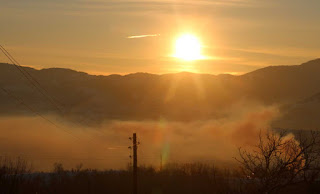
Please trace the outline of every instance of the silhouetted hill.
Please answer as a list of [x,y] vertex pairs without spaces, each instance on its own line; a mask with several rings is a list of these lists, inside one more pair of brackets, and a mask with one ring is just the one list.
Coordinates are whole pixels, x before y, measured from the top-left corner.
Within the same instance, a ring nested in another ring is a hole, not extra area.
[[[240,76],[224,75],[215,75],[184,73],[157,75],[145,73],[139,73],[124,75],[97,76],[75,71],[68,69],[54,68],[38,70],[28,67],[24,67],[33,77],[37,79],[52,97],[62,104],[63,114],[66,118],[70,118],[87,122],[99,122],[112,119],[131,119],[144,120],[165,118],[171,120],[187,121],[201,119],[211,119],[222,117],[224,112],[229,109],[232,105],[242,101],[254,102],[266,105],[279,104],[291,104],[320,92],[320,58],[300,65],[288,66],[273,66],[260,69]],[[58,112],[43,97],[30,86],[13,65],[1,63],[0,68],[0,86],[5,88],[21,98],[27,103],[33,106],[40,112],[46,114]],[[0,91],[0,111],[1,115],[20,114],[30,114],[22,107],[4,93]]]
[[317,93],[311,97],[290,105],[284,107],[282,113],[283,111],[283,116],[278,120],[274,122],[274,126],[293,129],[304,129],[319,130],[320,128],[320,118],[319,120],[320,112],[320,93]]
[[244,88],[248,90],[247,92],[253,96],[263,100],[267,102],[284,102],[291,103],[295,102],[300,99],[308,97],[320,91],[318,84],[320,80],[319,74],[320,70],[320,59],[315,59],[317,60],[310,61],[301,65],[289,66],[274,66],[263,68],[253,72],[246,74],[242,76],[244,81]]

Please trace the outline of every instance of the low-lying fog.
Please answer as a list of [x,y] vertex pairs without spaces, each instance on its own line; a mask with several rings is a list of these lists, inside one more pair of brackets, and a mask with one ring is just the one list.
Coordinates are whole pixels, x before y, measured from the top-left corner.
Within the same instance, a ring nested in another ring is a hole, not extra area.
[[39,117],[0,117],[0,152],[10,157],[15,157],[20,156],[33,164],[34,170],[51,170],[54,162],[62,162],[66,168],[71,168],[81,163],[87,168],[110,169],[108,168],[120,169],[124,169],[130,161],[129,155],[131,151],[127,148],[132,144],[129,138],[136,131],[140,144],[138,150],[138,163],[159,167],[161,155],[163,163],[172,162],[213,162],[218,165],[223,165],[235,162],[233,158],[237,156],[238,151],[237,148],[253,145],[257,143],[259,131],[262,129],[269,128],[272,120],[278,117],[279,113],[277,107],[249,106],[240,105],[230,109],[230,111],[225,118],[213,120],[206,120],[187,122],[188,123],[169,121],[163,119],[148,121],[122,121],[116,120],[110,121],[106,121],[102,124],[88,127],[69,123],[70,122],[61,122],[62,119],[52,115],[45,116],[61,126],[57,127]]

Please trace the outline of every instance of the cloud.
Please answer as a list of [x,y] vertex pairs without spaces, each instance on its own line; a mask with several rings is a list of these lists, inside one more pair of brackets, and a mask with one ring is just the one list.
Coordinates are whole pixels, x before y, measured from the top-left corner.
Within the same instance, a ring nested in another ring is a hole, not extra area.
[[320,50],[318,49],[311,48],[287,47],[276,47],[278,48],[272,47],[268,47],[264,48],[260,47],[261,48],[227,48],[225,49],[231,50],[249,53],[265,55],[279,56],[284,57],[297,57],[316,58],[319,54]]
[[150,34],[146,35],[136,35],[126,37],[129,39],[143,38],[148,37],[156,37],[161,35],[159,34]]
[[101,0],[82,0],[84,1],[80,1],[80,3],[92,3],[98,5],[120,6],[128,6],[141,5],[145,6],[156,5],[194,5],[206,5],[225,6],[250,6],[254,5],[255,1],[253,0],[174,0],[176,1],[168,0],[107,0],[109,1]]

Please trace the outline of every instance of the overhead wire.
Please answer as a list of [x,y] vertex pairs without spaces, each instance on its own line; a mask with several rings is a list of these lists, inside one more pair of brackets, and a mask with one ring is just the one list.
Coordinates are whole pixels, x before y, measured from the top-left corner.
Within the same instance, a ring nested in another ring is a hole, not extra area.
[[[79,140],[81,140],[81,139],[73,134],[69,131],[65,129],[54,123],[54,122],[40,114],[39,112],[32,107],[27,104],[21,99],[18,97],[14,95],[8,90],[0,86],[1,90],[5,93],[11,98],[18,102],[20,104],[24,106],[30,111],[41,118],[48,122],[57,128],[62,130],[70,135],[75,138]],[[93,158],[59,158],[55,157],[41,158],[37,158],[36,156],[36,159],[40,159],[59,160],[107,160],[111,158],[103,158],[99,159]],[[115,158],[127,161],[126,157],[119,155],[108,155],[107,157]],[[117,148],[123,147],[121,146],[117,146]]]
[[[41,85],[25,68],[23,68],[17,60],[1,45],[0,44],[0,49],[2,52],[11,62],[18,70],[28,82],[34,88],[44,97],[45,97],[47,101],[49,101],[52,106],[56,108],[61,115],[64,116],[64,112],[62,111],[62,107],[60,103],[57,102],[55,98],[51,96],[47,90],[43,87]],[[2,91],[8,95],[10,97],[24,106],[30,111],[34,114],[38,116],[54,126],[59,129],[70,135],[78,140],[82,140],[80,138],[75,135],[70,131],[65,129],[46,117],[41,114],[41,113],[31,106],[26,103],[20,98],[14,95],[8,90],[2,87],[0,87]],[[97,143],[92,137],[88,137],[92,142]],[[97,130],[98,132],[104,134],[102,135],[107,135],[99,130]],[[110,149],[108,149],[110,148],[103,146],[109,150],[112,150],[116,148]],[[118,149],[121,147],[117,146],[115,147]],[[74,123],[78,125],[80,124],[76,123]],[[122,146],[125,147],[127,146]]]
[[2,52],[12,63],[19,71],[29,82],[37,91],[51,103],[53,107],[55,107],[60,113],[64,113],[63,112],[60,107],[59,103],[58,103],[49,95],[47,90],[41,86],[39,82],[26,70],[25,70],[15,58],[1,45],[0,44],[0,49]]
[[[24,106],[30,111],[36,115],[43,119],[57,128],[62,130],[75,138],[79,140],[81,140],[82,139],[76,136],[71,132],[65,129],[51,120],[44,116],[31,106],[30,106],[27,104],[20,98],[14,95],[8,90],[0,86],[1,90],[5,93],[10,97]],[[88,137],[92,142],[97,143],[93,138],[89,137]],[[117,146],[116,146],[112,148],[114,149],[118,149],[123,147]],[[108,149],[111,150],[113,149]]]
[[54,122],[40,114],[40,113],[30,106],[25,103],[22,99],[16,96],[15,96],[10,92],[6,89],[2,87],[0,87],[3,92],[7,94],[7,95],[15,100],[24,106],[29,110],[36,115],[40,117],[49,123],[58,128],[69,134],[74,137],[74,138],[79,139],[78,137],[73,135],[72,133],[68,131],[56,124]]
[[[4,54],[12,63],[19,71],[29,82],[37,91],[41,93],[41,95],[45,97],[58,111],[61,115],[62,117],[66,116],[63,114],[67,111],[63,111],[62,108],[61,103],[57,101],[54,97],[50,96],[49,92],[43,87],[41,85],[24,67],[8,52],[0,43],[0,49]],[[95,130],[104,135],[106,135],[106,134],[99,130]],[[80,124],[79,123],[71,122],[74,124],[80,126]]]
[[[24,77],[26,79],[27,79],[29,84],[30,84],[48,100],[62,115],[63,113],[62,109],[58,106],[61,103],[55,102],[54,98],[50,96],[45,88],[41,86],[41,85],[28,71],[24,69],[16,59],[1,45],[0,44],[0,49],[2,52],[11,62],[19,71]],[[3,88],[2,89],[3,91],[25,106],[31,111],[38,116],[39,116],[56,127],[68,133],[74,137],[78,139],[80,139],[80,138],[74,135],[69,131],[63,128],[49,119],[40,114],[40,113],[30,106],[25,103],[22,99],[17,97],[12,94],[7,90]],[[89,137],[88,138],[95,143],[97,143],[93,138]],[[102,134],[107,135],[106,134],[100,131],[101,130],[95,130]],[[80,124],[72,122],[75,124],[78,125]]]

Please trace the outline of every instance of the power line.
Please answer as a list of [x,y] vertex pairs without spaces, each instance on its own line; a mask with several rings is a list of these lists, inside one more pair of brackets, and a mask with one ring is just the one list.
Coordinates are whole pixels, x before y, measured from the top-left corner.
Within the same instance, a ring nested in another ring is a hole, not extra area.
[[[48,100],[62,115],[60,116],[64,116],[63,113],[62,109],[59,106],[60,103],[56,102],[53,97],[50,96],[45,88],[41,86],[41,84],[26,70],[25,70],[15,58],[1,45],[0,44],[0,49],[2,52],[11,62],[19,71],[29,82],[29,84],[30,84]],[[105,135],[104,133],[98,130],[98,132],[103,134]],[[80,125],[77,123],[71,122],[77,125]],[[39,111],[36,115],[40,115]],[[51,120],[50,122],[52,123]],[[42,115],[41,117],[43,117]]]
[[[54,97],[51,97],[47,90],[43,87],[41,85],[24,67],[7,51],[2,45],[0,45],[0,49],[4,54],[19,71],[29,82],[37,91],[41,93],[41,95],[45,97],[58,111],[61,115],[62,117],[66,116],[63,114],[67,111],[63,111],[61,107],[61,103],[57,102]],[[72,122],[72,123],[81,127],[83,127],[78,123]],[[104,135],[106,135],[106,134],[98,130],[95,130]]]
[[[11,62],[28,82],[34,88],[47,100],[51,103],[53,107],[54,107],[59,111],[57,112],[61,113],[64,117],[62,109],[60,107],[60,103],[57,103],[55,99],[51,97],[47,90],[43,87],[41,85],[25,68],[23,68],[17,60],[1,45],[0,44],[0,49],[2,52]],[[76,136],[69,131],[61,127],[54,122],[44,116],[31,106],[27,104],[20,98],[14,95],[9,91],[2,87],[0,87],[2,91],[8,95],[10,97],[24,106],[29,110],[36,115],[40,117],[57,128],[77,139],[80,140],[80,138]],[[70,159],[73,160],[108,160],[106,159],[90,159],[86,158],[88,159]],[[95,142],[96,143],[91,137],[89,137],[91,141]],[[103,134],[105,134],[100,131],[97,131]],[[51,158],[54,159],[58,159],[56,158]],[[60,158],[63,159],[67,159],[65,158]],[[119,147],[116,148],[119,149]]]
[[12,63],[19,71],[29,82],[36,90],[41,93],[41,95],[45,97],[52,105],[54,107],[60,112],[63,113],[60,107],[59,103],[58,103],[49,95],[47,90],[41,86],[41,84],[26,70],[25,70],[15,58],[1,45],[0,44],[0,49],[2,52]]
[[10,92],[4,88],[2,87],[0,87],[3,92],[7,94],[7,95],[15,100],[24,106],[29,110],[46,121],[58,128],[69,134],[75,138],[79,139],[79,138],[75,136],[70,132],[66,130],[59,126],[49,119],[40,114],[40,113],[30,106],[26,104],[23,100],[16,96],[15,96]]
[[[44,120],[51,124],[55,127],[61,130],[75,138],[79,140],[81,140],[80,138],[76,136],[71,132],[65,129],[57,124],[51,120],[47,118],[44,116],[31,106],[30,106],[27,104],[20,98],[14,95],[8,90],[0,86],[1,90],[5,93],[10,97],[16,101],[20,104],[24,106],[30,111],[36,115],[40,117]],[[113,149],[117,149],[126,148],[126,146],[109,146]],[[97,143],[94,139],[88,136],[90,142]],[[107,149],[110,147],[106,146],[102,146]]]
[[[58,111],[60,113],[64,116],[60,103],[56,102],[56,100],[52,97],[50,95],[47,90],[43,87],[41,85],[25,68],[23,68],[17,60],[1,45],[0,44],[0,49],[2,52],[11,62],[19,71],[37,91],[41,93],[41,95],[45,97]],[[42,115],[32,107],[26,104],[22,99],[15,96],[7,90],[1,87],[4,92],[12,98],[19,102],[36,115],[40,117],[45,120],[59,129],[60,129],[77,139],[80,140],[80,138],[76,136],[69,131],[61,127],[57,124]],[[92,142],[97,143],[94,139],[88,136],[88,137]],[[95,130],[104,135],[106,135],[106,134],[98,130]],[[73,122],[71,123],[73,123],[79,126],[80,126],[80,124]],[[108,149],[108,147],[104,146],[104,147]],[[119,149],[119,147],[116,148]]]

